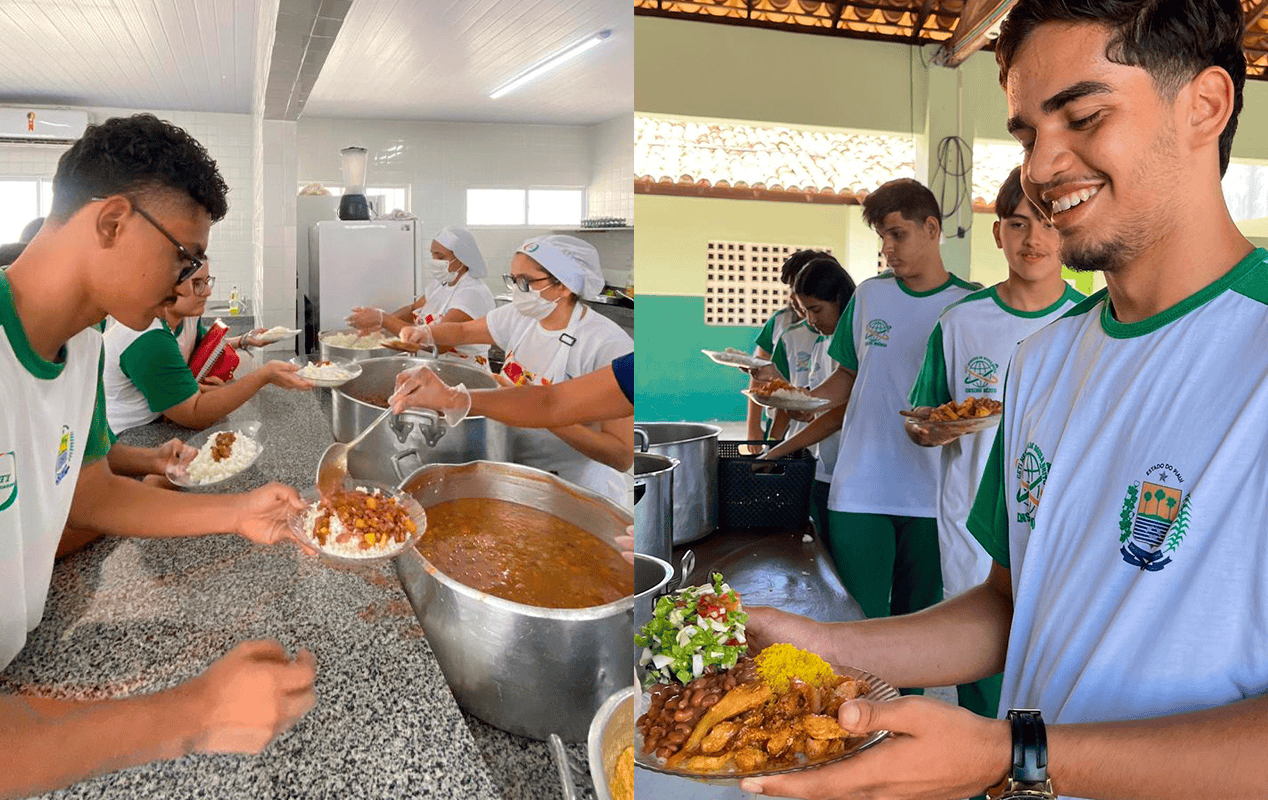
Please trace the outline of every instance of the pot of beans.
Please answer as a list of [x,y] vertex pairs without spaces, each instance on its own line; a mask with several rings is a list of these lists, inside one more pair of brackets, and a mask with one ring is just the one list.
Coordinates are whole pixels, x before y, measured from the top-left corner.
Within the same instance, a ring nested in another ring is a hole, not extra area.
[[[509,454],[509,428],[502,423],[485,417],[472,416],[450,429],[442,416],[424,409],[392,417],[374,430],[348,454],[348,469],[351,476],[394,485],[424,464],[441,463],[451,464],[479,460],[506,460]],[[491,374],[479,368],[447,360],[395,356],[362,361],[360,376],[332,390],[332,432],[336,442],[350,442],[382,413],[395,389],[396,376],[404,370],[424,365],[433,370],[441,380],[450,385],[464,384],[468,389],[497,388],[498,384]]]
[[639,553],[636,569],[623,559],[613,542],[632,522],[628,509],[543,471],[515,464],[476,461],[465,465],[425,465],[399,485],[426,510],[428,526],[415,546],[395,559],[398,576],[458,704],[475,716],[512,734],[543,740],[554,732],[566,741],[585,742],[591,720],[607,698],[630,683],[635,674],[634,609],[637,597],[659,593],[673,574],[666,562]]

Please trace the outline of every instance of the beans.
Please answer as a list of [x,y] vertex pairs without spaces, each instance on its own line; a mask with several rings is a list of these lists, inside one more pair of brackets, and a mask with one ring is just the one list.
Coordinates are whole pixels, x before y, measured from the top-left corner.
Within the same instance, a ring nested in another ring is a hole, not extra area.
[[644,753],[655,753],[661,760],[678,751],[687,740],[709,707],[716,705],[728,690],[755,677],[754,665],[750,659],[743,659],[734,669],[722,672],[711,666],[687,687],[677,684],[657,684],[650,689],[651,702],[647,711],[638,721],[637,726],[643,737]]
[[689,707],[685,708],[681,708],[672,715],[675,722],[686,722],[692,720],[696,714],[696,709]]
[[720,700],[720,696],[718,694],[710,693],[702,698],[700,705],[701,707],[706,709],[713,706]]
[[670,745],[680,746],[685,742],[689,735],[689,734],[676,730],[668,734],[667,740]]

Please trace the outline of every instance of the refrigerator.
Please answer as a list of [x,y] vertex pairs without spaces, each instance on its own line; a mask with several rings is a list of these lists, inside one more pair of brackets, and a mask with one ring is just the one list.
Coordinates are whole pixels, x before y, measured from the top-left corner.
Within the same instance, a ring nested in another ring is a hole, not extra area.
[[345,319],[354,306],[376,307],[391,311],[411,302],[420,291],[418,280],[421,275],[424,255],[417,220],[342,221],[329,220],[315,223],[309,228],[307,273],[301,270],[299,285],[305,353],[318,350],[317,335],[319,331],[346,327]]

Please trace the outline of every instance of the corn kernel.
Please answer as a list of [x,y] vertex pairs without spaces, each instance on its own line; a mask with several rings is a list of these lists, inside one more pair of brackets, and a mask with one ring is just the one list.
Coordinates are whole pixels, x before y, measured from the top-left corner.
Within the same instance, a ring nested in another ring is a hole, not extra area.
[[376,538],[374,532],[364,534],[364,539],[367,544],[371,546],[375,544]]

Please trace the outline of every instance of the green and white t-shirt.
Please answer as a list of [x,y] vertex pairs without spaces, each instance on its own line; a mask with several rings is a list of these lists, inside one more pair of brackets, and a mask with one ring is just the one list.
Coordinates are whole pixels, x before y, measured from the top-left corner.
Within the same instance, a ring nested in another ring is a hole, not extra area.
[[[1002,400],[1004,375],[1018,343],[1063,314],[1086,297],[1069,286],[1055,304],[1034,312],[1019,311],[1004,304],[994,286],[967,296],[943,312],[928,341],[925,360],[909,398],[912,406],[938,406],[950,401],[963,402],[972,397]],[[988,575],[991,559],[968,530],[967,520],[994,437],[994,430],[966,435],[940,448],[941,475],[937,517],[945,596],[950,597],[982,583]]]
[[1264,449],[1268,396],[1268,252],[1258,248],[1212,285],[1156,316],[1128,325],[1115,320],[1106,291],[1099,292],[1020,344],[1008,373],[1004,415],[968,525],[994,559],[1011,570],[1014,606],[1000,708],[1039,708],[1052,723],[1137,719],[1219,706],[1268,692],[1268,544],[1263,517],[1268,493],[1268,449]]
[[770,316],[755,340],[755,344],[768,354],[773,354],[776,345],[782,335],[790,326],[799,320],[791,308],[786,306]]
[[[806,321],[802,320],[788,327],[777,343],[772,358],[777,368],[786,376],[789,383],[800,388],[814,388],[830,376],[836,366],[827,353],[831,337],[821,334]],[[816,479],[827,482],[831,480],[831,475],[838,453],[840,432],[838,431],[810,448],[817,456]],[[792,438],[809,424],[791,419],[785,438]]]
[[860,283],[839,321],[828,352],[836,363],[857,373],[841,435],[839,455],[832,477],[829,506],[832,511],[924,517],[933,518],[936,513],[938,454],[931,449],[917,446],[907,438],[899,411],[907,408],[907,397],[922,364],[927,340],[941,312],[949,305],[981,287],[951,275],[943,285],[925,292],[914,292],[889,271]]
[[4,668],[24,646],[27,632],[35,628],[42,618],[55,555],[68,516],[81,467],[107,455],[110,445],[99,378],[102,360],[101,334],[88,328],[70,339],[63,348],[61,363],[48,362],[35,353],[17,316],[6,275],[0,271],[0,669]]
[[117,433],[154,421],[166,410],[194,396],[200,389],[189,367],[189,359],[198,341],[205,332],[195,319],[184,319],[173,332],[163,318],[157,318],[144,332],[137,332],[113,320],[105,332],[105,358],[104,386],[110,427]]

